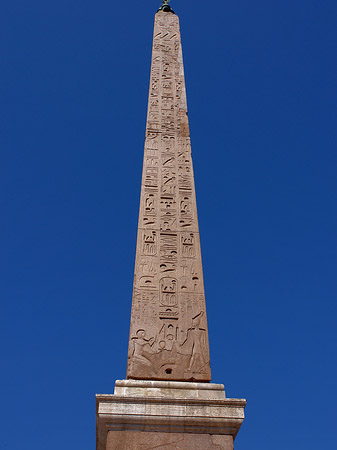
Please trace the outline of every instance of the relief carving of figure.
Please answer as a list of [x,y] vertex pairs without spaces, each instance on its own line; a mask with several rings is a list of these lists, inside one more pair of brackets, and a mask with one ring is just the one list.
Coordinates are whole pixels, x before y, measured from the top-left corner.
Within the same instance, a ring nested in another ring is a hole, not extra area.
[[200,324],[203,316],[204,316],[204,312],[202,310],[198,315],[192,318],[192,325],[187,331],[187,335],[185,341],[181,344],[181,348],[188,347],[190,354],[190,359],[189,364],[188,371],[199,372],[199,374],[202,370],[208,363],[206,359],[206,351],[207,347],[206,336],[206,329],[201,328]]
[[155,339],[155,337],[148,339],[145,338],[146,333],[144,329],[139,329],[136,333],[136,337],[132,337],[133,345],[133,350],[132,357],[136,359],[146,365],[153,366],[151,362],[144,354],[144,352],[151,354],[153,353],[152,349]]

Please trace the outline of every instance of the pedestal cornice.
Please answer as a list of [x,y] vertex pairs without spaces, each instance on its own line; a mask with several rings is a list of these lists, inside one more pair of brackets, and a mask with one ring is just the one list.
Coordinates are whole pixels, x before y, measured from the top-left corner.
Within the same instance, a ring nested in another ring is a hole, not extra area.
[[234,440],[244,419],[244,408],[247,400],[226,398],[222,385],[216,384],[172,382],[123,380],[116,382],[114,395],[96,395],[97,433],[97,450],[104,450],[108,431],[131,431],[205,434],[220,435],[231,435]]

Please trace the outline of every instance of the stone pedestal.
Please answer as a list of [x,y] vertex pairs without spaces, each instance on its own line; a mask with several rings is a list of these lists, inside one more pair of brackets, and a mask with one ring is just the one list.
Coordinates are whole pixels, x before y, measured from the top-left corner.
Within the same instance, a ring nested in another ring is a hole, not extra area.
[[161,450],[204,450],[208,449],[227,450],[233,450],[233,442],[244,419],[244,408],[247,400],[241,399],[230,399],[225,397],[224,386],[220,384],[161,381],[135,380],[116,380],[114,395],[96,395],[96,450],[147,450],[160,447]]

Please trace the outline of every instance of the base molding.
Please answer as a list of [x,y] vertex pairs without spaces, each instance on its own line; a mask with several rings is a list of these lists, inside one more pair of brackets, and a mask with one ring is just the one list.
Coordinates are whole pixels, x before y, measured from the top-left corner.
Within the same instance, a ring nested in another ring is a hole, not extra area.
[[164,449],[180,448],[173,445],[174,439],[183,444],[181,448],[197,450],[197,443],[203,442],[204,448],[213,448],[228,450],[233,450],[233,442],[244,419],[244,408],[247,400],[241,399],[229,399],[225,397],[224,386],[220,384],[161,381],[135,380],[117,380],[115,386],[114,395],[96,395],[96,450],[116,450],[143,449],[148,448],[148,443],[154,441]]
[[108,431],[106,450],[147,450],[151,449],[168,450],[176,449],[185,450],[233,450],[233,440],[232,436],[222,435],[199,434],[181,433],[169,433],[126,431]]

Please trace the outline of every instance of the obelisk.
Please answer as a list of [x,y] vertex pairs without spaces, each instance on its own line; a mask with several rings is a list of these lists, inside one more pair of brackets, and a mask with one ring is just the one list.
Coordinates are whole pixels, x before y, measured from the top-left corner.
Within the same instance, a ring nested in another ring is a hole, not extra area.
[[144,450],[149,448],[196,450],[216,449],[233,450],[234,440],[243,421],[246,400],[226,398],[223,384],[209,383],[211,377],[206,309],[189,128],[179,20],[166,0],[155,15],[150,84],[136,253],[128,357],[127,380],[116,380],[114,395],[96,395],[96,450]]
[[191,149],[181,42],[178,16],[174,14],[167,4],[155,16],[150,85],[138,229],[128,359],[127,378],[161,380],[210,381],[211,377],[205,299]]

